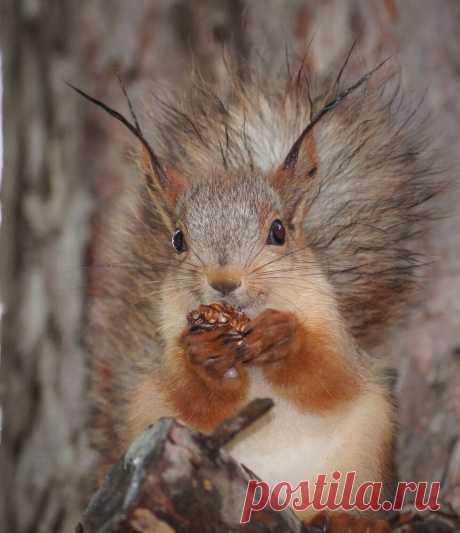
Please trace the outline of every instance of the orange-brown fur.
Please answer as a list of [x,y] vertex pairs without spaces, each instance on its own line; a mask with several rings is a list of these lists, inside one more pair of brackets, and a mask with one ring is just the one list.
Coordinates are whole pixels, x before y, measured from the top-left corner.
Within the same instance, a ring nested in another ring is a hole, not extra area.
[[[266,310],[255,319],[255,327],[261,332],[252,343],[252,347],[260,343],[255,352],[255,363],[263,365],[263,372],[269,383],[280,393],[301,409],[322,413],[335,409],[342,403],[352,400],[354,396],[359,395],[362,385],[361,380],[355,369],[343,360],[334,341],[329,337],[327,328],[310,328],[302,326],[295,314],[270,310]],[[267,351],[264,347],[269,346],[274,342],[274,349]],[[327,382],[327,388],[321,385]]]

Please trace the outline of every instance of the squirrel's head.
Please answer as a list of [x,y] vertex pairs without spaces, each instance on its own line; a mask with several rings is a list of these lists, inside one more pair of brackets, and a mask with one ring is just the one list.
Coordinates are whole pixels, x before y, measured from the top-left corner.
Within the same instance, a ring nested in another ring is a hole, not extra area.
[[272,171],[263,171],[250,165],[225,168],[210,163],[210,168],[203,167],[203,176],[190,178],[173,168],[165,168],[158,176],[147,152],[141,165],[154,208],[170,242],[168,249],[162,248],[160,261],[167,267],[161,269],[165,277],[158,290],[164,325],[170,331],[173,323],[179,329],[187,314],[199,305],[224,302],[244,311],[249,317],[254,317],[267,308],[283,309],[304,314],[307,307],[309,316],[323,316],[337,310],[332,289],[304,235],[304,217],[311,194],[308,183],[318,170],[314,140],[310,128],[306,128]]
[[[307,208],[308,186],[318,169],[311,122],[278,161],[273,162],[272,170],[264,171],[249,165],[210,169],[200,178],[192,177],[190,186],[177,172],[164,173],[171,178],[163,193],[171,205],[166,221],[170,228],[171,250],[174,260],[164,285],[163,306],[168,317],[184,316],[198,305],[225,302],[244,311],[248,316],[253,317],[268,307],[293,311],[304,304],[319,308],[314,299],[332,301],[332,291],[310,247],[306,245],[304,234],[304,215]],[[304,301],[299,303],[299,293]]]
[[252,318],[267,308],[294,310],[306,305],[306,298],[312,308],[318,307],[316,300],[323,300],[330,288],[311,249],[305,245],[301,212],[306,208],[302,201],[305,188],[298,188],[298,194],[292,193],[296,189],[285,183],[287,169],[280,167],[279,171],[267,175],[254,171],[246,173],[237,172],[211,176],[185,189],[178,197],[175,206],[174,221],[170,234],[171,238],[170,251],[172,261],[161,292],[166,322],[171,317],[184,316],[198,305],[225,302],[245,312]]
[[289,283],[285,272],[298,270],[302,261],[307,262],[308,251],[298,249],[300,245],[279,195],[262,176],[255,174],[249,176],[240,176],[209,179],[187,190],[177,204],[177,223],[171,237],[171,253],[175,255],[175,264],[169,275],[170,283],[176,278],[177,291],[183,290],[192,296],[191,308],[200,303],[206,304],[223,301],[240,308],[249,314],[255,313],[276,297],[281,297],[285,287],[282,280]]

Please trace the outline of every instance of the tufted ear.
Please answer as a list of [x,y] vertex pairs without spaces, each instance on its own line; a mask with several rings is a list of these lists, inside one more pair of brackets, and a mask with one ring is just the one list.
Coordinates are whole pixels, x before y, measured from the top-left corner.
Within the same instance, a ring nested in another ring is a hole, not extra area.
[[282,194],[291,185],[296,175],[304,178],[303,181],[314,176],[318,168],[318,161],[314,133],[312,130],[306,133],[304,129],[303,134],[298,138],[291,148],[283,162],[278,168],[272,177],[272,184],[275,189]]
[[315,123],[313,119],[310,123],[303,131],[291,147],[286,157],[271,178],[272,185],[282,198],[285,209],[285,215],[291,225],[296,226],[304,218],[307,196],[305,193],[309,180],[313,179],[317,172],[319,164],[313,127]]
[[305,203],[305,184],[314,177],[318,169],[319,162],[317,154],[315,139],[315,128],[324,116],[330,113],[343,102],[346,98],[369,80],[373,74],[383,66],[390,58],[383,61],[373,69],[364,75],[353,84],[326,102],[315,115],[311,116],[309,122],[291,147],[282,163],[274,173],[271,180],[274,188],[287,199],[289,215],[294,223],[304,215]]
[[184,189],[186,185],[185,181],[176,173],[172,169],[168,170],[164,168],[152,147],[145,137],[133,108],[131,100],[123,83],[119,77],[120,84],[127,101],[132,121],[129,121],[124,115],[69,83],[66,84],[83,97],[103,110],[111,116],[123,124],[141,143],[141,151],[138,159],[141,170],[145,178],[147,189],[166,227],[172,232],[174,228],[174,222],[173,213],[175,204],[178,196]]
[[150,156],[146,149],[142,146],[137,159],[140,169],[145,180],[146,187],[153,198],[160,195],[170,208],[174,208],[178,198],[186,189],[188,184],[187,180],[173,168],[163,167],[164,179],[161,183],[156,178],[155,170],[152,165]]

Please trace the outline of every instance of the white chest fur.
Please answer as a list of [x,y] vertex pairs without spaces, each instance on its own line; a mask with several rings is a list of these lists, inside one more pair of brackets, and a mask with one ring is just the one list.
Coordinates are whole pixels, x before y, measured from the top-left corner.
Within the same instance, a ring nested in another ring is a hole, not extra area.
[[301,481],[306,480],[314,482],[318,474],[328,474],[338,469],[344,477],[347,471],[357,471],[357,478],[361,480],[376,480],[380,478],[382,442],[391,427],[391,410],[383,392],[378,389],[369,390],[347,407],[336,413],[324,416],[306,412],[301,412],[290,403],[275,393],[256,369],[251,380],[250,400],[257,397],[271,397],[275,403],[273,410],[251,427],[228,447],[233,456],[264,480],[271,484],[281,481],[287,481],[295,486]]

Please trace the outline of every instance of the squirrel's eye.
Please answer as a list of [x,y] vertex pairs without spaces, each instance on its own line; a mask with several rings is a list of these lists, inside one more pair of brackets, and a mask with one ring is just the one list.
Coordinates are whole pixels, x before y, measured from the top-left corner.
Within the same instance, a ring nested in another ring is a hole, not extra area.
[[270,230],[267,240],[267,244],[278,245],[283,245],[285,241],[286,235],[286,231],[284,226],[280,220],[276,219],[272,224]]
[[172,237],[172,244],[175,249],[178,253],[182,253],[187,249],[186,244],[184,236],[182,231],[178,229],[174,233]]

